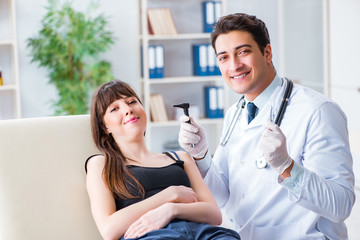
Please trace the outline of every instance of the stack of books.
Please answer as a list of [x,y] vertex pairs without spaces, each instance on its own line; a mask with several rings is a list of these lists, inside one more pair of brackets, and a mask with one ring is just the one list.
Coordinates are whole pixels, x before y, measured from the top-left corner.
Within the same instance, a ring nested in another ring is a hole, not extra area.
[[149,78],[163,78],[164,76],[164,47],[161,45],[150,45],[148,50],[148,54]]
[[219,86],[207,86],[204,88],[205,92],[205,113],[207,118],[223,118],[224,116],[224,106],[223,99],[224,101],[223,91],[223,87]]
[[177,30],[173,20],[171,12],[169,8],[150,8],[147,10],[148,22],[148,28],[149,34],[154,35],[175,35],[177,34]]
[[195,44],[192,46],[193,56],[193,75],[198,76],[206,76],[217,75],[221,75],[218,65],[218,62],[216,56],[211,44]]
[[166,110],[166,108],[164,102],[163,97],[161,94],[151,94],[150,99],[150,109],[151,119],[153,122],[157,122],[168,121],[168,116]]
[[221,16],[221,1],[205,1],[201,4],[203,5],[203,30],[205,33],[209,33],[212,32],[214,24]]

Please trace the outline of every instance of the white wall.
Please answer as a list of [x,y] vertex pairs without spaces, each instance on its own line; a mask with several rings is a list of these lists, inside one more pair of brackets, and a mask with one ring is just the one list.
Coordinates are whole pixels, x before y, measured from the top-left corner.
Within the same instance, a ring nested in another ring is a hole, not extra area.
[[330,0],[329,10],[330,14],[330,74],[331,78],[330,95],[342,108],[347,116],[349,129],[351,152],[352,150],[354,164],[353,165],[357,195],[357,199],[350,218],[346,220],[349,231],[349,240],[360,239],[360,231],[359,227],[360,219],[360,203],[359,201],[360,193],[360,113],[359,109],[360,97],[360,78],[358,73],[360,65],[360,14],[360,1],[356,0]]
[[[265,21],[269,29],[274,55],[274,63],[279,72],[296,79],[307,81],[315,80],[323,78],[318,71],[321,67],[321,62],[319,58],[320,53],[316,53],[316,57],[310,58],[314,53],[313,49],[322,49],[316,48],[319,44],[319,24],[310,24],[322,10],[318,7],[320,0],[289,1],[285,4],[287,23],[283,25],[286,36],[286,47],[288,51],[280,52],[284,47],[279,38],[279,24],[278,9],[280,0],[228,0],[227,13],[246,12],[257,16]],[[53,111],[50,104],[50,100],[55,98],[57,94],[55,87],[48,84],[47,70],[38,67],[36,63],[30,63],[29,51],[26,45],[26,40],[30,37],[34,37],[41,27],[40,22],[46,11],[47,0],[30,1],[24,0],[16,0],[20,74],[19,72],[22,102],[22,117],[35,117],[52,115]],[[101,0],[99,11],[109,17],[111,28],[114,32],[117,39],[110,52],[103,57],[112,63],[115,77],[129,82],[137,90],[139,84],[137,80],[139,63],[137,56],[138,47],[137,36],[138,21],[137,16],[137,0],[128,1],[124,0],[113,1],[109,0]],[[91,0],[76,0],[74,5],[75,9],[84,10]],[[231,103],[239,97],[234,94],[229,98]],[[280,58],[283,54],[286,64],[281,64]],[[311,69],[311,75],[302,69]],[[292,13],[297,13],[296,17],[292,18]],[[301,38],[305,35],[313,38]],[[181,29],[181,21],[177,26]],[[303,49],[312,49],[307,52]]]
[[[46,12],[44,7],[48,5],[46,0],[38,0],[34,1],[22,0],[16,0],[18,45],[19,53],[19,65],[20,73],[19,73],[21,93],[22,117],[26,118],[31,117],[37,117],[53,115],[53,110],[49,101],[57,96],[57,92],[54,86],[48,84],[47,71],[43,68],[39,68],[37,63],[30,63],[29,50],[26,45],[27,39],[36,36],[41,27],[40,21]],[[138,63],[137,56],[138,52],[137,35],[137,28],[138,24],[137,15],[137,1],[119,0],[115,1],[111,0],[101,0],[98,12],[103,13],[109,17],[110,27],[117,39],[111,50],[103,56],[105,60],[110,61],[112,65],[114,77],[128,82],[136,89],[138,89]],[[89,0],[75,0],[73,5],[76,9],[84,11],[91,1]]]

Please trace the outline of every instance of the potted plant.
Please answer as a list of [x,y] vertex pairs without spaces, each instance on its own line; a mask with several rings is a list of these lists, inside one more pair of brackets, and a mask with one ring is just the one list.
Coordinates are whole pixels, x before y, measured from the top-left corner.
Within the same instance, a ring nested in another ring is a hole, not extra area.
[[31,50],[32,62],[38,62],[41,67],[46,67],[49,71],[49,83],[54,84],[58,90],[59,98],[53,101],[56,115],[66,115],[83,114],[88,112],[91,90],[103,83],[112,80],[113,76],[110,63],[99,59],[99,54],[107,51],[114,42],[113,33],[107,29],[108,21],[102,14],[95,17],[74,10],[68,1],[61,6],[57,0],[49,0],[49,5],[47,8],[47,13],[42,20],[42,27],[37,36],[27,40],[28,46]]

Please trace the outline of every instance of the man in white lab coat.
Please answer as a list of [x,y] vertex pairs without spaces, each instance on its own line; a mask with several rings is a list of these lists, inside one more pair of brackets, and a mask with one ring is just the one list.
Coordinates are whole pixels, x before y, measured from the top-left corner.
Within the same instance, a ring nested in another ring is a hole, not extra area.
[[225,116],[221,142],[212,158],[208,152],[208,146],[203,128],[191,119],[191,124],[187,123],[188,117],[182,116],[179,137],[180,145],[194,157],[205,181],[214,195],[219,205],[223,209],[242,239],[275,239],[279,240],[300,239],[347,239],[347,231],[344,221],[349,215],[355,201],[354,186],[354,176],[352,168],[352,157],[350,152],[346,117],[338,105],[320,94],[310,89],[294,84],[281,124],[273,123],[277,117],[286,88],[291,83],[277,74],[272,62],[272,52],[269,35],[265,24],[256,17],[245,14],[231,14],[220,19],[216,24],[211,36],[213,46],[215,50],[223,78],[230,88],[244,98],[230,107]]

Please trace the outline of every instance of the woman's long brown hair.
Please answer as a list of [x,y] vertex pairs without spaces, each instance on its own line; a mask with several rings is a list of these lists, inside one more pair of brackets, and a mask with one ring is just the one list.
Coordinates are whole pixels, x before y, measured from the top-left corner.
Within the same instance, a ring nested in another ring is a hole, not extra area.
[[[114,80],[100,86],[96,92],[94,93],[91,105],[91,122],[92,136],[96,146],[105,156],[105,163],[103,171],[103,179],[108,188],[112,191],[115,197],[124,199],[144,197],[144,191],[143,187],[140,183],[128,170],[125,164],[125,158],[111,134],[107,133],[104,121],[104,115],[109,105],[116,100],[128,97],[136,97],[139,102],[141,103],[140,99],[131,87],[125,82],[118,80]],[[137,196],[130,191],[129,187],[138,189],[138,190],[142,196]]]

